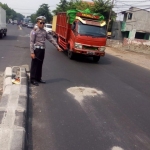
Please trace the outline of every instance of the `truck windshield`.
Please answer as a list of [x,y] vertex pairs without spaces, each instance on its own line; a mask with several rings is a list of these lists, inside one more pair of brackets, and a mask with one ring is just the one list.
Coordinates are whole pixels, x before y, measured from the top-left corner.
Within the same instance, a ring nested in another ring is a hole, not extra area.
[[104,25],[104,27],[96,26],[89,25],[85,24],[82,24],[80,21],[78,24],[78,33],[81,35],[85,35],[97,37],[106,37],[106,29]]

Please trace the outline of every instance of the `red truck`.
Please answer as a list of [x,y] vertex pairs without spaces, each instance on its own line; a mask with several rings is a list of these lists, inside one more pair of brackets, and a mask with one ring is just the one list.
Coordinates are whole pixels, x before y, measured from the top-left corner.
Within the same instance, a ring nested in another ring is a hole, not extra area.
[[73,59],[75,53],[86,55],[92,57],[94,62],[98,62],[101,56],[105,56],[105,48],[107,36],[106,32],[106,28],[105,24],[107,24],[103,21],[99,21],[99,16],[96,16],[91,14],[87,14],[81,13],[80,12],[76,14],[76,16],[75,20],[72,24],[68,23],[68,19],[69,19],[66,13],[59,13],[55,16],[53,17],[52,30],[52,34],[56,36],[57,37],[57,41],[58,43],[63,49],[68,51],[68,57],[71,59]]

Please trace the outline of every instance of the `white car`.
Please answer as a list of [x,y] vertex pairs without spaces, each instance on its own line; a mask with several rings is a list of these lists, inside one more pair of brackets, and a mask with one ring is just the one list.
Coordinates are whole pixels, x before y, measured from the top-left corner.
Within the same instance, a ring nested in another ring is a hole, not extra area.
[[33,28],[34,27],[33,23],[28,23],[27,28]]
[[46,31],[46,32],[51,34],[52,30],[52,24],[45,24],[44,28]]

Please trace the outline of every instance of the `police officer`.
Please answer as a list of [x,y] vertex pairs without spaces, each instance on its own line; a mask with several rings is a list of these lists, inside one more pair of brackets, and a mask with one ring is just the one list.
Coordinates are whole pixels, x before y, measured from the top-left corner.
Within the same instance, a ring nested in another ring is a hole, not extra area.
[[44,30],[44,26],[46,19],[44,16],[40,16],[36,18],[38,28],[32,30],[30,34],[30,48],[32,61],[31,64],[31,69],[30,80],[32,85],[38,86],[39,84],[37,83],[45,83],[45,81],[41,79],[42,75],[42,68],[45,52],[45,41],[46,39],[50,42],[60,51],[62,51],[62,50],[51,36]]

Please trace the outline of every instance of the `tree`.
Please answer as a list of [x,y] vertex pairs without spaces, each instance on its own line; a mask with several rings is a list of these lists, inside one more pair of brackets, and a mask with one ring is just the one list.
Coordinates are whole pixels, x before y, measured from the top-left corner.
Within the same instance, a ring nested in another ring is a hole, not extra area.
[[[94,4],[91,8],[92,10],[92,12],[98,13],[103,15],[105,18],[105,20],[108,20],[110,11],[113,7],[111,1],[112,0],[93,0]],[[112,19],[116,18],[116,15],[114,11],[112,11],[111,18]]]
[[53,13],[56,14],[59,12],[66,12],[68,8],[68,4],[70,4],[66,1],[68,0],[60,0],[59,4],[57,4],[57,6],[55,10],[53,10]]
[[[112,7],[111,0],[93,0],[93,2],[88,2],[80,0],[72,0],[68,1],[64,0],[61,0],[59,4],[58,4],[56,8],[53,12],[55,14],[57,14],[59,12],[65,12],[70,9],[75,9],[84,10],[88,8],[91,10],[91,13],[97,13],[103,15],[105,18],[105,20],[108,20],[110,10],[111,10],[113,6]],[[112,10],[111,19],[114,19],[116,16],[115,12],[113,11]]]
[[19,20],[23,20],[24,16],[22,14],[18,13],[12,9],[7,6],[9,5],[5,4],[2,4],[0,1],[0,6],[4,9],[6,10],[6,20],[8,21],[10,19],[14,19],[12,20],[16,19]]
[[52,15],[49,9],[49,8],[48,4],[42,4],[38,10],[37,11],[35,15],[31,14],[34,15],[32,17],[34,18],[36,16],[45,16],[47,20],[47,22],[53,21],[52,20]]
[[72,0],[68,1],[64,0],[60,0],[60,1],[56,8],[53,12],[55,14],[57,14],[59,12],[65,12],[70,9],[75,9],[84,10],[91,7],[90,6],[87,2],[84,2],[80,0]]
[[37,14],[36,16],[36,14],[32,14],[30,17],[32,22],[35,23],[36,23]]

